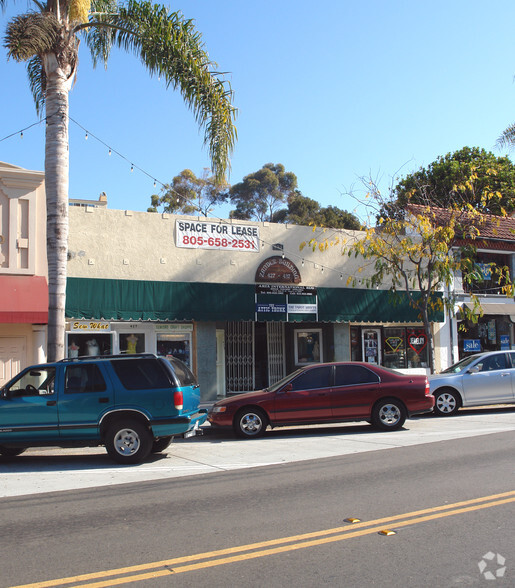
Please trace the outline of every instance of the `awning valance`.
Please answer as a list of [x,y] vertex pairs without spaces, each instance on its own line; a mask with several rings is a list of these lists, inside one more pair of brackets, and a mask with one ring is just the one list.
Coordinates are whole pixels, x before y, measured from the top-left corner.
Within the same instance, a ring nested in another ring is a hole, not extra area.
[[[139,281],[79,278],[67,278],[66,317],[80,319],[179,321],[185,320],[208,321],[255,321],[255,284],[235,284]],[[346,288],[317,288],[318,298],[318,321],[323,322],[373,322],[377,323],[398,322],[421,322],[418,313],[409,303],[407,296],[395,295],[383,290],[369,290]],[[430,317],[435,321],[443,320],[442,312]],[[300,320],[293,314],[290,320]]]
[[[511,316],[515,317],[515,302],[511,299],[507,298],[504,302],[492,303],[486,303],[480,302],[480,307],[484,315],[492,315]],[[468,308],[475,311],[475,314],[479,314],[480,310],[479,308],[475,308],[475,304],[466,302],[468,303],[464,303]]]
[[0,323],[46,324],[48,321],[48,289],[46,278],[41,276],[5,276],[0,276]]

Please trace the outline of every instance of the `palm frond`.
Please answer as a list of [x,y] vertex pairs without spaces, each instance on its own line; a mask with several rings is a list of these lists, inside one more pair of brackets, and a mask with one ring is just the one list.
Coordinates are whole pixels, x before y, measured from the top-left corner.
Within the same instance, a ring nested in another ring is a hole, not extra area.
[[512,124],[505,130],[497,140],[496,144],[499,148],[510,147],[515,146],[515,124]]
[[110,20],[118,11],[118,6],[116,0],[92,0],[90,18],[88,25],[82,28],[82,34],[89,49],[92,57],[94,68],[100,60],[104,63],[104,67],[107,68],[107,63],[113,43],[113,29],[110,25]]
[[27,62],[27,70],[30,89],[34,99],[37,114],[40,115],[43,113],[46,99],[46,77],[42,63],[39,56],[34,56]]
[[[138,55],[152,75],[160,76],[168,85],[180,92],[186,104],[193,112],[198,125],[204,129],[204,143],[208,148],[214,175],[222,183],[228,170],[230,158],[236,139],[236,129],[234,125],[236,110],[232,103],[233,93],[230,85],[216,69],[216,64],[210,60],[204,47],[200,33],[195,29],[193,21],[185,19],[180,12],[169,13],[166,7],[152,4],[148,1],[140,2],[129,0],[126,6],[120,6],[117,14],[105,15],[96,22],[89,22],[92,28],[110,28],[112,42],[122,48]],[[97,43],[93,48],[98,52],[102,47],[102,40],[92,35],[91,39]]]
[[59,25],[54,16],[50,13],[30,12],[22,15],[16,16],[8,23],[4,40],[4,47],[7,48],[8,57],[20,62],[29,60],[36,55],[41,55],[51,50],[54,46],[58,38]]

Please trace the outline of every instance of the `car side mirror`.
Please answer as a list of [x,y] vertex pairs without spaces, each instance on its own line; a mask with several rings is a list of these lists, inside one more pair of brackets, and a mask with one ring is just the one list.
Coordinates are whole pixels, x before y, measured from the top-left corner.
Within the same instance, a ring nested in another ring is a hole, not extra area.
[[9,400],[11,399],[11,395],[10,391],[4,388],[0,392],[0,398],[4,399]]
[[473,374],[479,373],[479,371],[480,371],[478,366],[473,366],[468,369],[468,373]]
[[293,385],[290,383],[283,388],[282,388],[281,392],[283,393],[287,393],[291,391],[293,389]]

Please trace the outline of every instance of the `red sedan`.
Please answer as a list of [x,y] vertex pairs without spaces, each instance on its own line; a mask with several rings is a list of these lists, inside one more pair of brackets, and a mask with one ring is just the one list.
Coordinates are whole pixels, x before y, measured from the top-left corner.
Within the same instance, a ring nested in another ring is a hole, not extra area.
[[349,362],[318,364],[302,367],[269,388],[255,392],[245,393],[223,399],[214,404],[208,413],[208,421],[215,427],[232,427],[238,436],[246,438],[255,438],[263,435],[267,427],[314,424],[348,421],[367,421],[382,430],[395,430],[402,427],[407,417],[432,411],[435,401],[431,394],[427,377],[423,375],[405,375],[395,371],[368,363]]

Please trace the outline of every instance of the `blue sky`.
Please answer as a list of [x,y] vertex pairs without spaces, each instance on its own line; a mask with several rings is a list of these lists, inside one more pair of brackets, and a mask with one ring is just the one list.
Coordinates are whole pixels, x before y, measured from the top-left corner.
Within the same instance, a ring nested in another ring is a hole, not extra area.
[[[434,0],[430,1],[374,0],[261,0],[255,3],[238,0],[183,0],[169,5],[195,20],[210,55],[228,75],[234,91],[239,138],[232,159],[231,183],[236,183],[268,162],[281,163],[298,177],[299,189],[308,197],[352,211],[357,203],[345,194],[352,186],[359,188],[359,177],[371,175],[386,189],[394,175],[404,175],[434,161],[437,157],[467,146],[477,146],[502,154],[494,145],[502,130],[515,120],[515,3],[511,0]],[[110,208],[146,210],[155,191],[153,180],[136,169],[130,173],[130,162],[161,182],[168,182],[186,167],[199,174],[210,165],[200,132],[178,93],[165,89],[163,83],[149,75],[135,56],[114,51],[106,72],[101,65],[94,71],[86,47],[82,47],[77,81],[70,97],[70,155],[70,198],[94,198],[106,191]],[[23,138],[16,132],[38,121],[29,91],[24,64],[7,61],[4,48],[0,64],[1,95],[0,140],[14,132],[15,136],[0,142],[0,160],[33,170],[44,170],[44,124],[25,131]],[[9,17],[26,9],[24,1],[15,3],[0,19],[2,37]],[[128,161],[111,154],[93,135],[125,156]],[[228,208],[218,208],[213,216],[227,216]],[[81,126],[90,132],[88,141]]]

